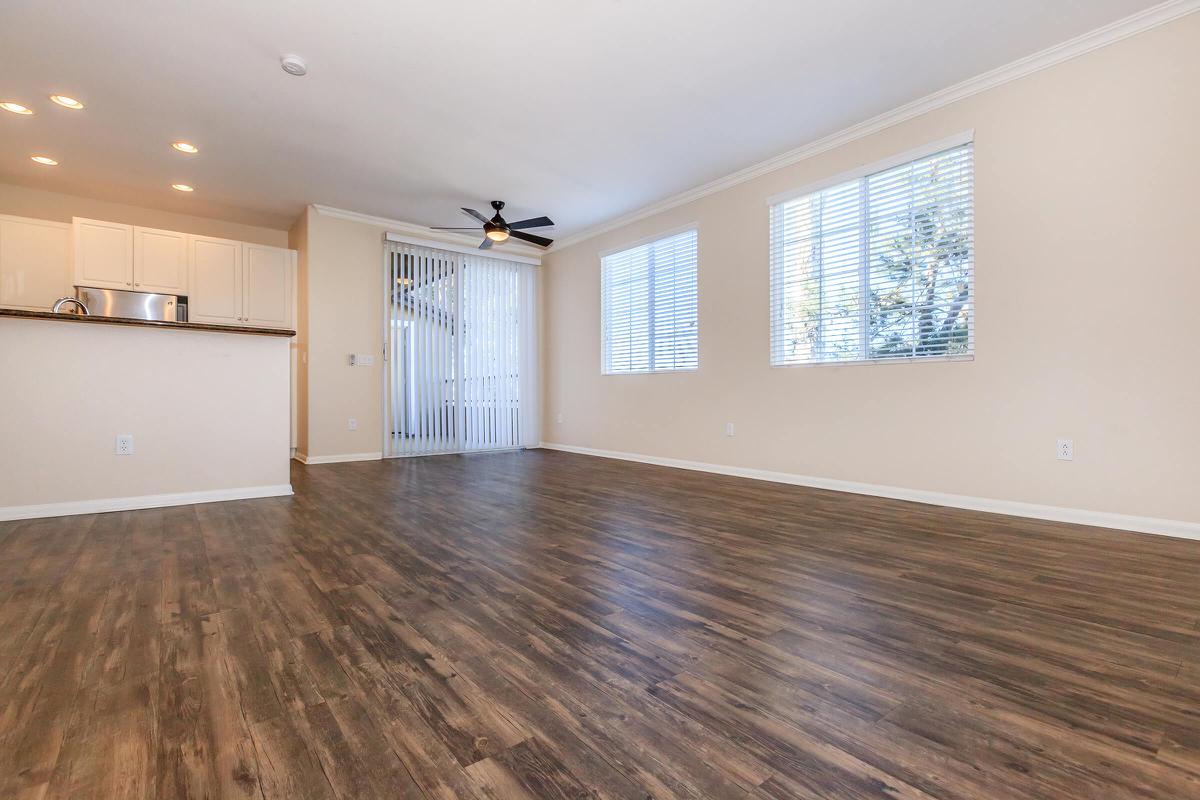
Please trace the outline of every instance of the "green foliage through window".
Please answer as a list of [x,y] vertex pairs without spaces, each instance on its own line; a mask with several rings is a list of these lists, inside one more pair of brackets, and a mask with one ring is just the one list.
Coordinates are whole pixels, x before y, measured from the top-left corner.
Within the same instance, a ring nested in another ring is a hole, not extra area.
[[775,205],[771,208],[772,364],[786,364],[966,355],[972,353],[973,247],[973,147],[968,144]]

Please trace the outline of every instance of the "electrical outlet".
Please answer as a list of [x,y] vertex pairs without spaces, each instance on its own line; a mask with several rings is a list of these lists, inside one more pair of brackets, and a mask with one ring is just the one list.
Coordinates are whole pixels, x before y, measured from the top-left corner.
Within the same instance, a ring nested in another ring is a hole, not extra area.
[[556,415],[556,423],[559,424],[563,424],[564,420],[564,416],[561,412]]
[[1073,440],[1067,439],[1058,439],[1056,447],[1056,455],[1058,460],[1070,461],[1073,460]]
[[357,430],[358,428],[357,420],[354,418],[348,418],[348,430],[353,431]]
[[366,354],[350,354],[349,361],[350,366],[373,366],[375,362],[375,358],[374,355]]
[[115,453],[118,455],[130,455],[134,453],[134,443],[133,436],[128,434],[122,434],[116,436]]
[[725,435],[728,437],[734,437],[734,423],[728,422],[725,427]]

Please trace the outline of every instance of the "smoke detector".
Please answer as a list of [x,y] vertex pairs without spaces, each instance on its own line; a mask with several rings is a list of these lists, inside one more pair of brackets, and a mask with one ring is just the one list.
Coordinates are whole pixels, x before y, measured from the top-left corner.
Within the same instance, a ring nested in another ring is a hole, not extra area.
[[295,76],[303,76],[307,74],[308,69],[306,63],[301,57],[294,55],[286,55],[281,58],[280,64],[283,70],[289,74]]

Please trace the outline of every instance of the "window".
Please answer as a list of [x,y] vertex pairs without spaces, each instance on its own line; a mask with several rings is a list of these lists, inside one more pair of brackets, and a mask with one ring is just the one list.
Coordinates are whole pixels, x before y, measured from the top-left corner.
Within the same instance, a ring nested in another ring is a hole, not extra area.
[[602,367],[605,374],[638,373],[657,371],[696,370],[698,363],[697,275],[697,231],[693,229],[602,257]]
[[973,354],[973,145],[968,142],[771,206],[771,365],[961,357]]

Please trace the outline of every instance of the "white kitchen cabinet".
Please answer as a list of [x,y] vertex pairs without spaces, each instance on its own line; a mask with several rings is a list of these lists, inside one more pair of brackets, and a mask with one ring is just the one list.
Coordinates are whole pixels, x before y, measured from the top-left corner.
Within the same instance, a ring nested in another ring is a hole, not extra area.
[[134,227],[133,232],[133,255],[132,270],[134,291],[180,295],[187,295],[188,281],[188,270],[187,235],[183,233],[139,227]]
[[75,217],[73,225],[74,231],[74,285],[132,291],[134,287],[133,270],[134,226]]
[[194,236],[190,236],[187,243],[189,275],[189,296],[188,321],[232,325],[243,325],[243,243],[231,240]]
[[257,327],[290,328],[292,324],[292,279],[296,251],[256,244],[244,244],[242,256],[243,296],[242,302],[243,322],[247,325]]
[[71,225],[52,221],[0,215],[0,306],[36,311],[48,311],[57,299],[74,294],[71,279]]
[[154,293],[183,295],[187,294],[187,235],[182,233],[100,221],[76,218],[74,223],[75,256],[74,285]]
[[212,237],[78,218],[74,219],[74,285],[187,296],[189,322],[289,329],[294,325],[294,279],[297,253],[291,250]]

